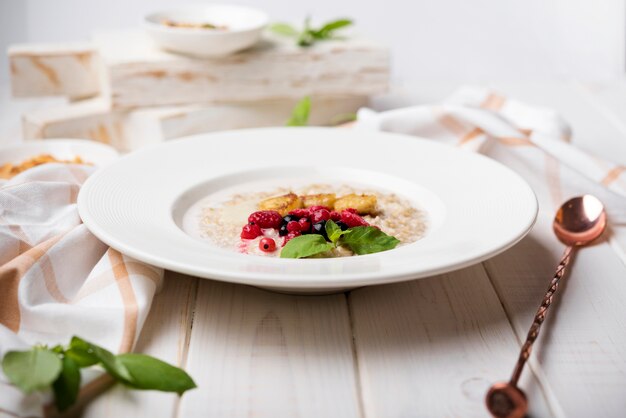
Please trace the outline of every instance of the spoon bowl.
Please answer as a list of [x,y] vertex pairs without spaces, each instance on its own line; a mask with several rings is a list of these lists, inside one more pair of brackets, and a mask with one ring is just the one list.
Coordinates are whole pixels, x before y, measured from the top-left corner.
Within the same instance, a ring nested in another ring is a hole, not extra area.
[[591,195],[585,195],[570,199],[561,206],[557,212],[553,222],[553,228],[554,232],[561,242],[569,246],[583,246],[588,244],[596,239],[606,230],[607,218],[605,210],[601,202],[595,197]]

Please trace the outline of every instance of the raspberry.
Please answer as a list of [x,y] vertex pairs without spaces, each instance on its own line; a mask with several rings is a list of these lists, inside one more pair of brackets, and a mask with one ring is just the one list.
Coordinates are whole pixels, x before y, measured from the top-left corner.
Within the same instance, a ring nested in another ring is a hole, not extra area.
[[341,213],[340,213],[336,211],[331,211],[330,214],[330,219],[336,222],[341,220]]
[[255,224],[262,228],[271,228],[275,229],[279,228],[282,220],[282,216],[276,211],[267,210],[269,211],[258,211],[253,213],[249,216],[248,221],[251,224]]
[[330,211],[330,208],[326,206],[320,205],[313,205],[315,206],[310,206],[308,209],[310,213],[312,213],[322,209],[328,211]]
[[301,232],[305,233],[310,231],[311,225],[311,224],[308,218],[302,217],[304,218],[300,218],[298,222],[299,223],[301,228]]
[[291,239],[301,235],[301,233],[299,232],[289,232],[284,238],[282,245],[283,248]]
[[276,250],[276,244],[274,240],[275,239],[264,237],[266,238],[262,238],[259,242],[259,249],[265,252],[272,252]]
[[253,239],[263,234],[260,226],[256,224],[246,224],[242,229],[242,233],[241,231],[240,237],[244,239]]
[[330,211],[326,209],[320,209],[311,213],[311,222],[315,224],[316,223],[330,219]]
[[358,211],[356,209],[352,208],[347,208],[342,211],[342,212],[345,211],[355,214],[359,215],[358,214]]
[[341,214],[341,221],[347,225],[349,229],[350,228],[358,226],[367,226],[369,225],[363,218],[358,215],[347,210],[343,210]]
[[300,232],[301,230],[301,226],[298,221],[291,221],[287,223],[287,231],[290,232]]
[[289,212],[290,215],[293,215],[299,218],[308,217],[309,215],[309,210],[307,209],[296,209]]

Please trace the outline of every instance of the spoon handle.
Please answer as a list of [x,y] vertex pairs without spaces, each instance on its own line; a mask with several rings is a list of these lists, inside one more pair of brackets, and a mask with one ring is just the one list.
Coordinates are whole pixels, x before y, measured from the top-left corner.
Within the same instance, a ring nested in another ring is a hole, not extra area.
[[573,249],[573,246],[567,246],[558,265],[549,287],[537,311],[525,341],[521,349],[519,357],[510,381],[512,385],[516,386],[521,375],[523,368],[531,354],[533,344],[537,338],[541,327],[546,317],[548,310],[552,303],[555,294],[559,287],[559,283],[565,272],[567,266],[570,260]]

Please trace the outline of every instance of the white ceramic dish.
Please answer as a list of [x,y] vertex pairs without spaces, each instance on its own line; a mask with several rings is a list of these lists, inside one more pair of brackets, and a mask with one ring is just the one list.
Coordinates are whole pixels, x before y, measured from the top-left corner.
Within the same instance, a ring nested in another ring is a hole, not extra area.
[[[529,231],[535,220],[538,206],[533,192],[524,180],[511,170],[486,157],[439,144],[433,141],[386,133],[332,128],[265,128],[199,135],[169,142],[128,155],[90,177],[81,190],[78,199],[79,212],[86,226],[104,242],[128,255],[154,265],[196,276],[246,284],[288,292],[319,293],[423,277],[458,269],[491,257],[515,244]],[[195,203],[209,195],[254,189],[258,185],[287,187],[304,182],[315,183],[325,182],[363,186],[397,193],[409,199],[427,212],[429,225],[425,237],[414,243],[389,251],[369,255],[330,259],[283,259],[241,254],[220,248],[182,231],[183,218]]]
[[107,145],[88,140],[72,139],[47,139],[45,140],[31,140],[16,144],[0,148],[0,164],[11,163],[17,163],[41,154],[49,154],[58,159],[72,159],[78,156],[84,161],[100,167],[107,165],[119,158],[118,152],[113,148]]
[[[267,14],[259,10],[247,7],[231,5],[207,4],[208,5],[185,6],[175,9],[151,13],[144,18],[144,25],[147,32],[159,46],[167,50],[202,57],[216,57],[228,55],[247,48],[257,43],[269,19]],[[162,24],[164,18],[175,22],[196,23],[209,23],[220,26],[225,26],[227,30],[219,30],[196,28],[172,27]]]

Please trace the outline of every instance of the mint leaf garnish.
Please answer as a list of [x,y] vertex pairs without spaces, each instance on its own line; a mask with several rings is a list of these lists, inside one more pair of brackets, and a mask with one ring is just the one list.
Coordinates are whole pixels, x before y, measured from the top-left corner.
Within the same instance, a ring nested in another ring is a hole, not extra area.
[[400,241],[394,237],[389,235],[378,229],[371,226],[360,226],[348,229],[349,233],[341,236],[340,244],[348,247],[355,253],[359,255],[381,252],[395,248]]
[[122,354],[117,356],[118,360],[125,366],[132,376],[132,381],[129,385],[134,388],[139,389],[149,389],[170,392],[175,392],[181,394],[187,390],[192,389],[196,387],[195,383],[185,371],[152,357],[146,355],[128,353],[130,354]]
[[12,351],[7,353],[2,360],[2,368],[9,381],[27,394],[35,390],[42,390],[52,387],[57,408],[61,412],[67,410],[75,403],[79,393],[81,377],[80,369],[98,364],[104,368],[113,378],[129,387],[137,389],[150,389],[181,394],[196,387],[195,383],[185,371],[155,358],[141,354],[127,354],[115,355],[103,348],[75,336],[71,340],[69,346],[58,345],[51,348],[37,345],[26,351]]
[[78,337],[74,336],[71,341],[70,346],[72,349],[81,350],[83,353],[90,354],[97,359],[97,362],[101,364],[106,371],[118,380],[129,382],[133,379],[129,372],[116,356],[107,350],[94,344],[88,342]]
[[298,30],[292,26],[286,23],[277,23],[273,24],[268,28],[272,31],[280,35],[295,38],[298,46],[305,47],[309,47],[319,40],[340,39],[334,34],[337,30],[342,29],[353,24],[352,20],[343,18],[331,21],[324,24],[320,27],[316,29],[310,26],[310,17],[306,17],[304,23],[302,30]]
[[286,123],[286,126],[307,126],[308,122],[311,104],[310,97],[306,96],[298,102],[292,111],[292,114],[290,118]]
[[306,235],[302,235],[291,239],[283,248],[280,255],[281,258],[301,258],[308,257],[326,252],[334,248],[333,244],[327,242],[323,236],[316,234],[310,234]]
[[4,357],[2,363],[3,372],[12,383],[26,393],[30,393],[36,390],[43,389],[49,386],[57,377],[61,371],[61,360],[57,354],[45,347],[36,346],[27,351],[9,351]]
[[78,396],[80,385],[81,376],[78,364],[71,358],[71,357],[65,356],[62,360],[62,367],[61,372],[58,377],[53,383],[52,387],[54,392],[57,409],[61,412],[66,410],[75,403]]
[[340,227],[333,221],[329,219],[326,223],[325,226],[326,233],[328,237],[333,244],[337,244],[338,241],[341,236],[346,234],[350,232],[350,230],[342,231]]

